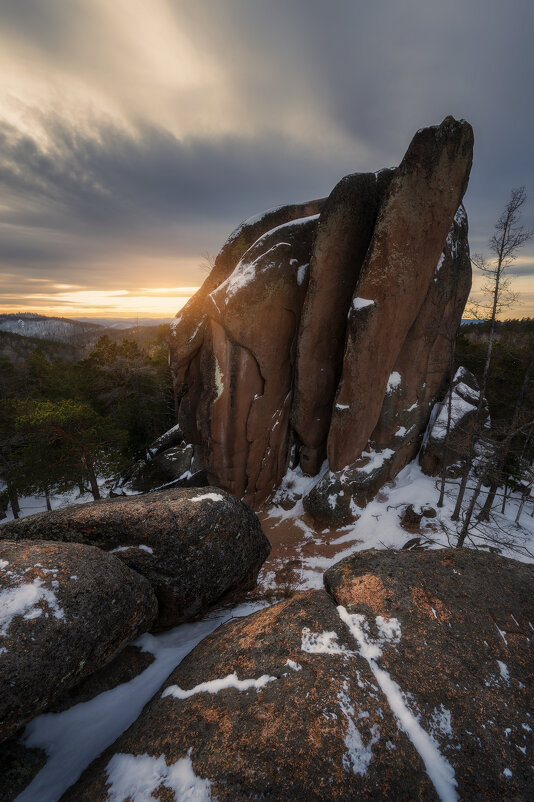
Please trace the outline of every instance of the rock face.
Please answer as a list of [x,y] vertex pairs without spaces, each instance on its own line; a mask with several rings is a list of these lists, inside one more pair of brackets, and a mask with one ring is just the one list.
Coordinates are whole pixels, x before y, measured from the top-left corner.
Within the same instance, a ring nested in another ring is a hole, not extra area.
[[[444,466],[451,472],[450,466],[461,462],[466,453],[471,438],[475,431],[478,405],[480,397],[480,390],[476,377],[461,366],[456,373],[449,389],[443,401],[436,403],[428,428],[419,457],[423,472],[431,476],[438,475]],[[483,417],[488,418],[487,405],[484,401]],[[458,474],[453,470],[453,474]]]
[[300,440],[300,465],[306,473],[315,474],[326,456],[326,442],[330,425],[332,405],[341,374],[347,317],[354,292],[371,239],[379,208],[394,171],[384,170],[378,173],[356,174],[343,178],[333,190],[321,212],[320,224],[311,257],[309,285],[304,304],[299,335],[294,398],[292,412],[292,423]]
[[533,566],[470,551],[447,550],[428,552],[360,552],[327,572],[327,585],[332,597],[321,591],[307,592],[241,620],[231,622],[199,644],[170,677],[133,726],[85,772],[64,798],[78,802],[123,798],[132,793],[128,777],[145,778],[147,796],[184,795],[186,787],[223,800],[440,799],[527,799],[531,788],[531,758],[528,754],[531,727],[532,679],[530,675]]
[[[438,126],[417,131],[399,168],[344,177],[327,200],[274,210],[237,229],[225,245],[203,287],[176,318],[169,341],[179,409],[179,423],[187,442],[203,446],[208,479],[257,508],[277,488],[290,462],[315,476],[328,456],[329,484],[350,473],[353,498],[367,499],[416,455],[435,399],[443,392],[449,369],[451,347],[471,283],[466,213],[461,204],[471,168],[473,136],[470,124],[448,117]],[[369,481],[367,467],[377,454],[383,466]]]
[[159,628],[173,626],[199,614],[228,592],[246,591],[254,586],[257,574],[270,549],[256,516],[250,509],[223,491],[208,487],[196,489],[172,489],[139,496],[109,499],[31,516],[2,525],[0,537],[15,540],[35,539],[86,543],[110,551],[124,563],[147,579],[154,590],[159,606],[157,624]]
[[151,627],[157,615],[157,601],[148,581],[115,558],[94,547],[74,543],[24,542],[2,541],[0,545],[0,740],[6,739],[63,694],[97,669],[107,664],[131,640]]

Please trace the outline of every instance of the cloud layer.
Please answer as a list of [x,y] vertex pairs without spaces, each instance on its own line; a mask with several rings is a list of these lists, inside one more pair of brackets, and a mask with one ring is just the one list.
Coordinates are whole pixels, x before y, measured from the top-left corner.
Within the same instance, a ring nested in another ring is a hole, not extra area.
[[[398,164],[416,127],[440,122],[448,113],[470,120],[476,132],[475,160],[467,200],[473,249],[482,250],[511,187],[526,183],[534,199],[534,112],[529,99],[534,62],[531,44],[534,16],[529,0],[429,3],[425,0],[377,0],[373,5],[342,0],[329,4],[291,0],[252,4],[246,0],[200,3],[189,0],[54,0],[3,0],[0,21],[0,67],[4,79],[0,95],[0,272],[4,277],[4,307],[22,306],[27,288],[37,279],[59,300],[65,284],[89,291],[195,286],[203,279],[198,267],[203,252],[215,253],[231,229],[243,218],[274,205],[325,195],[343,174]],[[527,294],[534,271],[534,248],[525,248],[518,271]],[[530,200],[523,217],[532,226],[534,203]]]

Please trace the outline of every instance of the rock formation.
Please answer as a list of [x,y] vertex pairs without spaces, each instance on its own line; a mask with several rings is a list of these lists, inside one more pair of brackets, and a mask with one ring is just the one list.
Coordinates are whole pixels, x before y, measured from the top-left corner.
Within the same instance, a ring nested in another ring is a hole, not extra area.
[[531,636],[528,623],[533,618],[532,566],[486,553],[449,549],[425,552],[361,551],[326,572],[326,592],[311,591],[226,625],[200,643],[178,667],[135,722],[84,774],[63,798],[75,802],[96,802],[133,796],[133,778],[143,778],[146,798],[185,798],[186,779],[190,795],[235,802],[253,799],[287,800],[392,799],[400,800],[470,799],[529,799],[532,787],[531,758],[528,752],[532,726]]
[[189,443],[202,446],[208,480],[257,507],[275,490],[291,461],[311,476],[319,474],[315,508],[336,507],[341,483],[350,481],[341,517],[348,515],[351,497],[361,504],[416,455],[434,402],[448,376],[451,347],[471,285],[466,213],[461,204],[471,168],[473,137],[471,126],[448,117],[438,126],[417,131],[398,169],[346,176],[327,199],[274,210],[239,227],[224,246],[207,281],[175,319],[169,339],[181,430]]
[[157,614],[157,601],[148,581],[115,558],[94,547],[72,543],[24,542],[2,541],[0,545],[0,741],[10,736],[70,688],[107,663],[131,640],[152,626]]
[[225,594],[247,591],[254,586],[258,572],[270,550],[269,544],[254,513],[244,504],[219,489],[207,487],[200,489],[171,489],[145,495],[108,499],[37,514],[5,524],[0,529],[0,539],[25,540],[73,541],[99,547],[109,552],[150,582],[158,601],[157,627],[162,628],[176,625],[201,613]]

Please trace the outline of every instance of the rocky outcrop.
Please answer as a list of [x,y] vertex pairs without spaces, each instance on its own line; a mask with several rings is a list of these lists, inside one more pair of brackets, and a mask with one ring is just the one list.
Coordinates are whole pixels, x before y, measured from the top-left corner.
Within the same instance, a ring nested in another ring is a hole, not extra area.
[[[317,475],[328,456],[327,485],[350,473],[353,498],[367,499],[417,454],[433,403],[442,391],[450,366],[451,346],[471,284],[466,211],[460,206],[471,168],[473,136],[470,124],[448,117],[440,125],[418,131],[398,169],[347,176],[335,187],[328,200],[266,214],[234,233],[219,256],[212,274],[174,323],[170,343],[177,398],[180,402],[179,423],[187,442],[203,446],[209,483],[223,487],[257,508],[277,488],[291,460],[310,475]],[[368,466],[379,454],[383,467],[370,480]],[[234,258],[234,243],[241,242]]]
[[270,549],[256,516],[249,508],[223,491],[208,487],[197,489],[171,489],[140,496],[110,499],[34,515],[2,525],[0,538],[22,541],[32,539],[82,543],[96,546],[112,553],[130,568],[148,579],[157,597],[159,608],[157,623],[158,628],[173,626],[199,614],[228,592],[245,592],[254,586],[257,574]]
[[186,788],[220,800],[247,800],[422,799],[528,799],[531,783],[529,747],[532,697],[530,628],[533,613],[533,567],[492,555],[456,550],[424,552],[360,552],[327,572],[328,595],[322,591],[307,592],[241,620],[234,620],[200,643],[173,673],[136,722],[84,774],[64,797],[79,802],[128,797],[133,791],[129,778],[143,776],[147,796],[184,795]]
[[211,293],[230,276],[244,254],[258,239],[271,230],[294,220],[318,214],[323,206],[325,199],[317,199],[301,204],[286,205],[272,209],[260,215],[250,218],[241,224],[233,231],[215,260],[213,268],[199,290],[182,309],[171,325],[170,338],[170,362],[173,373],[175,395],[181,400],[180,421],[185,435],[190,443],[202,443],[202,434],[196,426],[196,408],[198,399],[199,379],[199,352],[203,342],[207,317],[204,304]]
[[70,688],[107,663],[131,640],[152,626],[157,614],[157,601],[148,581],[113,556],[93,547],[74,543],[24,542],[2,541],[0,545],[0,740],[6,739]]
[[[449,474],[457,475],[462,471],[459,466],[457,471],[450,467],[456,465],[461,466],[462,461],[469,453],[469,446],[475,433],[477,424],[477,412],[480,396],[479,384],[473,374],[461,366],[457,371],[444,400],[435,404],[419,456],[419,462],[424,473],[431,476],[437,476],[445,466],[449,470]],[[486,401],[481,412],[483,424],[489,415]]]
[[394,171],[384,170],[377,173],[347,175],[338,183],[327,200],[321,213],[320,224],[311,255],[309,284],[304,304],[299,334],[294,397],[292,409],[292,423],[300,441],[299,459],[303,470],[312,475],[316,474],[326,456],[326,442],[330,425],[332,405],[341,374],[347,317],[354,292],[371,239],[379,208]]
[[327,453],[331,469],[337,471],[352,463],[363,451],[379,419],[382,403],[404,342],[419,312],[434,278],[435,271],[454,217],[466,189],[472,160],[473,134],[469,124],[447,118],[440,126],[423,129],[415,135],[401,164],[395,172],[380,212],[363,268],[355,290],[347,330],[342,376],[336,396],[328,439]]

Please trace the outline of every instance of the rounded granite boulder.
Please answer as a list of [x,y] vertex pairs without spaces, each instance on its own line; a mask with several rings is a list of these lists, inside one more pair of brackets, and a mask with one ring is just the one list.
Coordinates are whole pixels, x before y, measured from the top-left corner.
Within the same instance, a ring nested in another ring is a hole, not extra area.
[[150,494],[109,499],[31,516],[2,526],[0,536],[16,540],[34,539],[78,542],[96,546],[112,553],[128,566],[148,579],[153,588],[159,603],[158,628],[174,626],[200,614],[225,594],[249,591],[254,586],[258,572],[271,548],[253,511],[224,491],[212,487],[162,490]]
[[113,556],[93,547],[74,543],[0,541],[0,741],[4,740],[53,703],[56,699],[96,670],[110,662],[130,641],[151,627],[157,615],[157,602],[149,582]]

